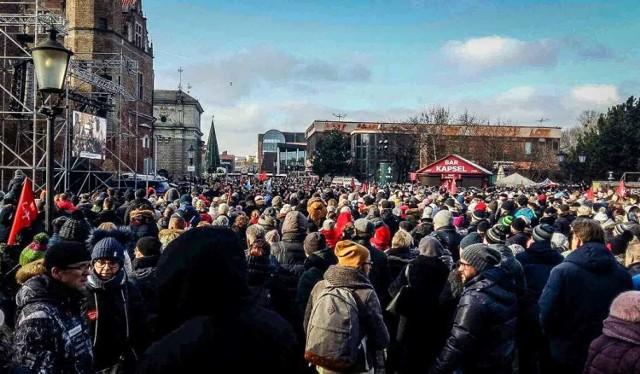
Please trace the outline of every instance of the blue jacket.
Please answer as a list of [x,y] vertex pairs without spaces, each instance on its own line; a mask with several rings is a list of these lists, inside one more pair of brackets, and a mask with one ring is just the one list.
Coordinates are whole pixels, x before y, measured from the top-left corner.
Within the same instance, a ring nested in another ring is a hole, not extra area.
[[542,328],[550,340],[553,360],[577,367],[583,367],[587,357],[589,344],[601,333],[604,319],[608,316],[610,304],[617,295],[632,288],[631,276],[623,266],[619,264],[603,243],[590,242],[585,244],[568,255],[564,262],[554,268],[540,298],[540,320]]

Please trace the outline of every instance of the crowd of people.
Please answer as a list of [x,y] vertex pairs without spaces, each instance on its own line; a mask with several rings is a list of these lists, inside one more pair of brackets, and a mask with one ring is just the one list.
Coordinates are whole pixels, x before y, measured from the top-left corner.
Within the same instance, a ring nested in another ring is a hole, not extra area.
[[620,196],[611,187],[588,194],[580,188],[460,188],[456,191],[413,184],[370,185],[365,191],[349,185],[337,186],[314,179],[283,178],[263,181],[241,177],[226,177],[190,187],[186,192],[173,188],[160,195],[152,189],[119,192],[111,187],[78,195],[63,192],[54,196],[56,206],[52,232],[45,232],[43,200],[37,200],[38,218],[18,233],[15,244],[7,244],[20,189],[13,184],[0,206],[0,372],[26,373],[165,373],[231,370],[238,372],[268,371],[282,373],[640,373],[640,199],[636,195]]

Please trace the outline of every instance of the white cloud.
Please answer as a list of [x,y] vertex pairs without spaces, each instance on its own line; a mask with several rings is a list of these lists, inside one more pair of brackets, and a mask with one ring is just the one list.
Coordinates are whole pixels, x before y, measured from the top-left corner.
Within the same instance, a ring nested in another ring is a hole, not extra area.
[[620,103],[620,97],[617,86],[611,85],[583,85],[573,88],[571,94],[572,98],[578,102],[588,104],[599,106],[608,106]]
[[549,40],[526,41],[494,35],[485,37],[473,38],[462,41],[456,40],[449,41],[444,44],[441,50],[447,62],[455,66],[460,70],[474,72],[502,67],[537,66],[546,66],[555,64],[557,55],[557,45]]

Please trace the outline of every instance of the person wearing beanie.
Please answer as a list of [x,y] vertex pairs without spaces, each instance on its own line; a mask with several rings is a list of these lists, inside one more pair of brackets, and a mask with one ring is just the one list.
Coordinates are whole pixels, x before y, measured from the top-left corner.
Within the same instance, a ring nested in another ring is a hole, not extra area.
[[27,263],[44,258],[48,243],[49,239],[48,235],[43,232],[37,234],[33,237],[32,242],[26,247],[23,250],[20,254],[19,261],[20,266],[25,266]]
[[390,300],[388,292],[388,287],[392,280],[389,271],[388,257],[382,250],[371,244],[371,240],[375,232],[374,224],[366,218],[359,218],[354,223],[355,232],[352,240],[357,243],[366,248],[370,251],[371,259],[373,264],[369,276],[370,281],[376,292],[380,301],[384,304]]
[[589,344],[601,333],[602,321],[607,317],[609,305],[617,295],[632,288],[631,276],[606,247],[604,241],[604,231],[597,221],[590,219],[576,219],[572,225],[572,232],[571,248],[577,248],[569,253],[564,261],[552,269],[539,301],[541,327],[550,340],[551,364],[553,372],[562,372],[573,373],[582,371],[586,361]]
[[453,216],[451,212],[446,210],[440,210],[434,217],[433,222],[435,231],[430,235],[435,237],[440,241],[444,248],[448,250],[451,254],[454,262],[459,261],[459,244],[463,237],[457,230],[453,223]]
[[620,294],[612,302],[608,316],[603,323],[602,334],[591,343],[584,371],[585,374],[607,373],[640,373],[640,367],[640,329],[640,291],[628,291]]
[[[83,243],[68,241],[61,241],[48,247],[43,262],[45,273],[29,278],[19,290],[16,299],[17,307],[19,311],[13,335],[13,348],[12,365],[24,372],[37,373],[66,372],[70,370],[77,373],[95,373],[91,339],[83,319],[80,304],[86,290],[87,278],[91,269],[90,254]],[[74,337],[73,344],[67,344],[70,337]]]
[[327,247],[333,250],[335,247],[336,243],[342,239],[342,234],[341,230],[337,228],[335,220],[330,219],[326,219],[323,223],[320,231],[326,239]]
[[76,241],[82,243],[86,241],[90,234],[92,227],[90,223],[86,219],[83,212],[79,210],[75,210],[71,213],[71,217],[66,220],[62,226],[60,230],[59,235],[60,240],[69,241]]
[[260,225],[250,225],[246,231],[246,244],[247,248],[245,252],[247,264],[250,298],[258,305],[265,307],[270,307],[270,301],[269,282],[272,277],[275,270],[270,261],[270,246],[266,240],[266,229]]
[[376,248],[382,251],[389,249],[391,244],[391,233],[388,227],[382,223],[379,227],[375,229],[373,237],[370,239],[370,243]]
[[130,216],[132,211],[139,208],[144,205],[146,205],[150,207],[154,205],[146,198],[146,192],[144,188],[138,188],[134,193],[134,199],[128,203],[128,204],[123,217],[124,219],[124,224],[127,225],[130,223]]
[[465,372],[510,373],[515,356],[515,343],[518,308],[511,278],[499,264],[501,260],[500,252],[484,244],[474,244],[465,248],[461,255],[458,268],[464,282],[464,289],[456,311],[455,323],[446,344],[431,367],[430,373],[448,373],[458,370]]
[[443,316],[450,317],[440,301],[440,297],[446,284],[449,273],[449,268],[442,259],[446,251],[437,239],[430,237],[425,237],[418,244],[418,255],[407,261],[397,274],[389,288],[390,295],[395,296],[403,286],[410,285],[413,294],[420,297],[410,297],[406,308],[410,313],[400,314],[396,335],[397,339],[389,351],[389,362],[394,372],[407,373],[413,373],[426,372],[437,356],[444,345],[450,331],[450,325],[443,320]]
[[551,372],[551,364],[549,340],[543,333],[539,320],[540,310],[538,301],[549,278],[552,269],[565,259],[558,250],[552,247],[551,240],[554,230],[552,226],[545,224],[540,224],[533,229],[532,236],[533,242],[522,252],[515,255],[516,260],[520,263],[523,269],[526,282],[527,291],[520,303],[521,314],[518,323],[518,363],[524,372],[535,372],[539,369],[540,373]]
[[328,247],[323,233],[315,232],[307,235],[304,242],[304,249],[306,257],[304,264],[304,270],[299,279],[295,301],[298,309],[303,316],[311,292],[316,283],[322,280],[324,272],[332,265],[337,264],[337,258],[333,249]]
[[93,341],[94,365],[97,371],[108,369],[120,364],[124,368],[134,366],[136,361],[136,357],[142,354],[149,344],[150,328],[144,302],[137,286],[133,281],[127,278],[124,268],[125,256],[125,245],[131,236],[127,236],[125,232],[117,230],[95,230],[88,242],[91,253],[91,272],[87,281],[87,289],[90,293],[84,300],[82,306],[83,315]]
[[289,211],[283,220],[282,229],[282,236],[280,241],[271,244],[270,249],[271,254],[277,262],[278,269],[274,274],[272,279],[271,296],[271,308],[296,327],[296,330],[302,338],[304,334],[300,329],[302,316],[296,307],[295,300],[298,284],[300,276],[304,270],[304,264],[306,257],[304,250],[304,241],[307,235],[308,220],[302,213],[296,210]]
[[153,324],[157,312],[155,305],[155,296],[157,289],[155,285],[156,268],[161,252],[162,242],[156,237],[147,236],[137,240],[134,251],[134,259],[132,262],[132,270],[130,276],[133,281],[135,281],[145,302],[145,306],[150,320],[150,324]]
[[[347,368],[345,372],[355,373],[368,372],[371,368],[366,363],[376,367],[376,353],[383,350],[388,346],[390,339],[389,333],[383,319],[381,303],[368,276],[372,268],[372,261],[369,250],[365,247],[349,240],[342,240],[337,243],[334,252],[337,258],[338,263],[329,267],[324,274],[322,281],[316,283],[311,292],[305,311],[303,325],[304,331],[308,331],[312,311],[318,299],[328,287],[335,287],[342,288],[354,293],[354,298],[363,302],[358,311],[360,321],[369,321],[361,326],[360,335],[368,337],[365,352],[352,367]],[[316,310],[316,313],[330,313],[330,310]],[[350,336],[345,338],[360,340],[361,337]],[[326,369],[319,367],[317,372],[324,373]],[[332,344],[328,340],[325,344]]]
[[488,229],[485,235],[484,239],[484,243],[489,245],[496,244],[505,244],[506,240],[506,227],[501,224],[497,224],[492,227]]
[[525,216],[521,216],[513,219],[510,226],[510,236],[505,240],[505,245],[518,244],[526,248],[530,237],[524,232],[527,227]]

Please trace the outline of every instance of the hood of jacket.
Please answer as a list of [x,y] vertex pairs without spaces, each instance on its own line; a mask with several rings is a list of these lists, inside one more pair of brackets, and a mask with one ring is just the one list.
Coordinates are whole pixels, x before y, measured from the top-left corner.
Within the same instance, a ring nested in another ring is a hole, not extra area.
[[585,243],[585,244],[576,250],[573,251],[566,257],[565,261],[573,263],[580,267],[593,272],[607,272],[616,266],[617,262],[614,256],[609,252],[604,244],[595,242]]
[[527,255],[527,260],[534,263],[543,264],[556,264],[561,262],[565,259],[558,250],[552,248],[550,242],[534,242],[523,252]]
[[373,288],[369,279],[364,273],[357,268],[337,265],[331,265],[324,274],[324,279],[334,286],[339,287],[348,287],[356,289],[367,288]]
[[512,277],[508,274],[506,270],[500,267],[494,267],[481,273],[465,284],[465,290],[475,288],[477,291],[485,293],[504,304],[515,302],[515,284]]

